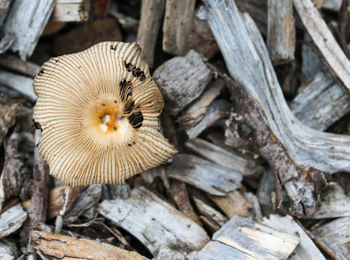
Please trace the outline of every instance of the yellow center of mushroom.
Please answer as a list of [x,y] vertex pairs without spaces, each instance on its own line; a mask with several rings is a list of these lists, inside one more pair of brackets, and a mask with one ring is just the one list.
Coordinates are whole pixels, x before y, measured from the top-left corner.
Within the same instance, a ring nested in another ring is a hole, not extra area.
[[127,117],[124,114],[125,107],[123,103],[119,98],[112,94],[108,95],[104,94],[95,101],[94,104],[90,104],[89,108],[86,112],[85,116],[86,120],[84,120],[83,126],[86,131],[91,138],[103,146],[107,146],[112,144],[116,144],[127,143],[133,140],[134,129],[130,124]]

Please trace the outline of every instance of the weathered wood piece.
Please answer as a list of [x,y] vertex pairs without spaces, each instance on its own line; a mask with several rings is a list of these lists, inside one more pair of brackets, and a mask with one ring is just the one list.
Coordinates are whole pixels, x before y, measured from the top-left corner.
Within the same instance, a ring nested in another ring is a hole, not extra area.
[[226,216],[225,216],[221,213],[209,205],[199,198],[195,197],[193,197],[194,203],[195,201],[196,206],[201,214],[208,218],[213,222],[219,227],[223,226],[228,220]]
[[214,202],[230,219],[235,216],[246,217],[248,216],[249,212],[249,210],[253,208],[253,204],[246,198],[242,192],[236,190],[229,193],[225,196],[210,196],[210,197]]
[[348,91],[350,91],[350,61],[344,53],[326,24],[318,10],[314,5],[311,0],[293,0],[294,6],[300,17],[304,25],[316,46],[329,66],[327,67],[335,73],[341,83],[345,86]]
[[322,6],[322,8],[328,9],[333,11],[338,12],[340,9],[342,4],[342,0],[325,0]]
[[0,71],[0,84],[15,90],[20,93],[31,101],[33,102],[36,100],[36,96],[34,93],[32,85],[33,79],[28,77],[22,76],[16,74],[3,71]]
[[275,204],[274,206],[272,199],[274,198],[275,200],[275,196],[274,197],[273,194],[275,195],[274,189],[274,178],[272,170],[269,168],[264,170],[264,172],[261,179],[260,180],[258,188],[257,193],[258,200],[262,210],[263,214],[266,216],[271,215],[269,214],[273,211]]
[[347,259],[350,254],[350,217],[342,217],[344,218],[339,218],[332,221],[317,228],[312,231],[313,234],[330,248],[337,258],[335,259]]
[[24,60],[31,56],[42,33],[50,17],[54,7],[55,1],[53,0],[38,0],[28,1],[14,0],[11,6],[11,8],[2,28],[5,35],[0,42],[0,53],[6,52],[5,51],[10,48],[13,52],[18,52],[21,59]]
[[312,82],[300,90],[298,94],[290,104],[290,107],[296,117],[306,125],[316,130],[324,131],[330,126],[350,111],[350,104],[348,95],[346,94],[346,90],[339,85],[320,71],[315,77]]
[[81,22],[86,21],[89,19],[90,9],[90,0],[56,0],[56,4],[51,18],[53,21],[66,22]]
[[202,96],[187,108],[183,112],[178,118],[177,121],[180,125],[180,128],[184,129],[187,128],[192,127],[200,123],[208,110],[208,108],[213,101],[219,96],[224,86],[224,81],[219,78],[209,84],[208,89],[204,92]]
[[69,211],[68,210],[64,217],[64,222],[67,223],[72,223],[74,222],[89,209],[96,206],[101,197],[101,193],[102,189],[101,185],[97,184],[95,185],[91,185],[88,187],[82,192],[81,193],[79,197],[74,203]]
[[66,207],[65,211],[68,212],[71,208],[74,202],[76,201],[80,194],[80,186],[71,188],[67,186],[60,186],[51,190],[49,194],[48,211],[48,218],[51,219],[56,217],[61,214],[60,213],[63,207]]
[[194,250],[198,250],[204,246],[209,240],[207,234],[201,227],[191,220],[186,217],[180,212],[148,190],[142,187],[138,187],[131,190],[131,197],[126,200],[121,199],[109,200],[104,200],[99,206],[99,210],[100,214],[114,222],[118,226],[126,230],[134,236],[141,242],[154,254],[162,245],[170,248],[174,248],[181,253],[188,253]]
[[0,28],[1,28],[9,12],[11,4],[13,0],[0,0]]
[[69,236],[40,231],[34,231],[32,235],[32,240],[35,248],[41,251],[45,254],[51,256],[59,258],[70,259],[94,259],[98,260],[113,259],[120,260],[125,259],[130,259],[143,260],[148,259],[135,252],[130,252],[126,250],[110,245],[111,244],[102,243],[86,239],[79,239]]
[[[234,112],[231,117],[226,131],[227,143],[234,146],[256,151],[271,165],[293,204],[290,211],[297,215],[311,214],[315,210],[316,204],[316,194],[326,185],[323,171],[332,173],[339,171],[350,171],[350,137],[319,132],[307,127],[297,120],[289,109],[284,98],[275,73],[262,38],[253,22],[248,15],[240,15],[233,1],[206,0],[209,24],[217,40],[230,74],[238,82],[230,84],[228,79],[227,84],[231,91],[234,102]],[[277,192],[277,206],[281,205],[282,199],[282,192]],[[246,68],[251,68],[248,72]],[[276,188],[280,189],[277,184]]]
[[193,50],[190,50],[186,56],[182,57],[176,57],[169,60],[156,69],[154,73],[153,78],[156,82],[162,93],[166,102],[165,106],[171,115],[176,115],[195,99],[199,97],[212,78],[212,72],[206,65],[199,54]]
[[191,31],[188,36],[188,41],[191,49],[194,49],[205,57],[209,59],[213,57],[217,52],[218,54],[219,49],[214,37],[206,20],[204,20],[197,14],[201,13],[199,12],[200,8],[199,7],[196,11],[196,15],[194,16]]
[[287,0],[283,1],[277,0],[268,0],[268,22],[267,45],[271,59],[274,64],[280,64],[289,62],[294,60],[295,44],[295,29],[293,13],[293,7],[292,0]]
[[293,260],[314,259],[324,260],[326,259],[320,251],[313,242],[312,240],[304,230],[302,226],[295,221],[292,217],[288,215],[283,217],[278,215],[272,215],[267,218],[263,218],[261,223],[274,229],[283,232],[293,235],[297,234],[300,241],[293,254],[289,259]]
[[203,157],[222,166],[232,169],[234,171],[238,172],[244,176],[248,176],[261,173],[263,171],[263,167],[257,164],[257,161],[243,157],[236,153],[230,152],[218,146],[203,139],[197,138],[189,140],[184,145],[191,150],[197,153]]
[[227,119],[229,116],[231,107],[229,103],[225,100],[219,99],[220,100],[216,100],[209,106],[207,111],[203,118],[195,125],[185,129],[186,135],[191,139],[195,138],[205,130],[221,119]]
[[2,143],[4,136],[8,133],[8,129],[15,123],[15,119],[20,109],[20,105],[17,103],[10,100],[6,95],[2,94],[0,94],[0,140]]
[[350,217],[350,198],[345,193],[342,187],[338,184],[333,182],[329,184],[321,195],[320,202],[320,207],[311,215],[306,218],[319,219],[331,218],[344,217]]
[[188,40],[188,35],[191,29],[195,8],[195,0],[167,0],[165,8],[165,14],[163,26],[163,40],[162,47],[163,51],[176,55],[185,55],[188,51],[189,47]]
[[165,5],[165,0],[143,0],[142,3],[141,14],[140,25],[138,29],[137,40],[142,50],[143,57],[149,66],[152,67],[154,59],[154,53],[156,45],[159,29]]
[[5,53],[0,55],[0,65],[8,69],[13,70],[20,73],[33,78],[38,74],[40,70],[40,66],[32,62],[20,60],[17,56]]
[[199,157],[193,155],[187,154],[179,154],[174,157],[171,165],[167,168],[166,172],[169,177],[183,181],[205,191],[210,194],[220,196],[224,196],[229,192],[235,190],[241,186],[242,175],[237,172],[230,169],[222,166],[203,159]]
[[174,250],[167,247],[161,246],[155,258],[155,260],[162,260],[166,259],[179,260],[186,260],[187,258],[176,250],[176,249]]
[[0,239],[1,239],[11,234],[20,228],[26,219],[27,218],[27,214],[23,209],[21,205],[22,204],[16,204],[16,205],[10,208],[3,212],[0,216]]
[[190,201],[189,198],[186,186],[187,185],[183,182],[175,180],[174,179],[171,183],[170,188],[170,193],[172,197],[175,202],[178,209],[186,216],[191,219],[199,225],[201,226],[202,225],[197,215],[194,210]]
[[9,241],[5,239],[2,239],[0,242],[0,259],[9,260],[13,260],[18,259],[18,257],[16,245],[14,242]]
[[260,31],[263,35],[267,35],[267,23],[268,19],[267,8],[267,0],[235,0],[235,2],[237,6],[242,13],[247,12],[253,19],[257,25]]
[[[218,244],[211,242],[196,255],[194,259],[273,259],[287,259],[292,253],[300,241],[297,236],[275,230],[264,225],[259,224],[249,219],[238,217],[233,217],[230,221],[225,224],[221,229],[214,234],[212,240],[215,242],[219,242],[230,247],[219,247],[220,250],[216,247]],[[214,252],[218,255],[214,258]],[[239,249],[240,253],[236,253]],[[227,257],[231,254],[231,258]]]

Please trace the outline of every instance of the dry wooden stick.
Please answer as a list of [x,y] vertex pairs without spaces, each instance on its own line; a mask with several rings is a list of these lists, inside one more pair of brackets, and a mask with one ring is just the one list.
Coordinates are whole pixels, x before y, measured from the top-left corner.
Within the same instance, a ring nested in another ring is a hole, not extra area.
[[118,260],[127,259],[143,260],[148,259],[142,256],[135,252],[130,252],[126,250],[104,243],[102,243],[86,239],[78,239],[73,237],[67,236],[46,232],[34,231],[32,235],[32,239],[35,249],[40,250],[45,254],[51,256],[59,258],[69,259],[95,259],[97,260],[114,259]]
[[189,47],[188,40],[188,34],[191,29],[195,6],[195,0],[167,0],[165,10],[165,16],[163,26],[163,50],[169,53],[179,55],[185,55],[187,52]]
[[327,63],[329,68],[335,73],[341,83],[350,91],[350,62],[349,60],[335,39],[321,15],[311,0],[293,0],[295,9],[296,9],[304,25],[324,59]]
[[142,2],[141,17],[138,30],[137,39],[141,48],[143,52],[143,56],[149,66],[151,67],[153,66],[154,54],[159,29],[161,21],[163,14],[165,4],[165,0],[143,0]]
[[278,0],[268,0],[268,22],[267,45],[268,49],[273,63],[278,64],[289,62],[294,59],[295,43],[295,31],[292,0],[286,0],[282,1]]
[[68,22],[81,22],[86,21],[89,19],[90,9],[90,1],[84,0],[56,0],[56,4],[51,18],[53,21]]

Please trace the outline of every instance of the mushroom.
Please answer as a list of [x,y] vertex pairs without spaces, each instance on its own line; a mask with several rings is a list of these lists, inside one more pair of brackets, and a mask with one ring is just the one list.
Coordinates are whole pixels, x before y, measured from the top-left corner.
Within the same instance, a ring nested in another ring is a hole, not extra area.
[[141,57],[141,48],[135,43],[111,42],[101,42],[84,51],[73,54],[52,58],[44,64],[33,82],[34,91],[38,98],[34,107],[34,121],[38,123],[42,130],[42,136],[38,145],[40,153],[47,162],[50,168],[50,174],[59,179],[66,185],[76,186],[100,183],[123,184],[127,178],[164,163],[177,152],[174,146],[169,143],[160,132],[159,116],[164,106],[163,98],[157,86],[150,75],[148,66]]

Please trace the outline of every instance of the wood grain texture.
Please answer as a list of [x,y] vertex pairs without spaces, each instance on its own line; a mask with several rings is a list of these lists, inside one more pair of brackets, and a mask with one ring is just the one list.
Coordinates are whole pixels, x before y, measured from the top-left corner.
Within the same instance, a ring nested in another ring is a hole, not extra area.
[[309,84],[301,89],[297,95],[290,104],[290,107],[296,117],[306,125],[316,130],[325,131],[330,126],[349,112],[350,112],[350,105],[349,98],[344,88],[328,77],[320,71]]
[[19,229],[27,218],[27,214],[23,209],[21,205],[22,204],[16,204],[16,205],[8,209],[2,213],[1,212],[0,219],[0,238],[3,238],[11,234]]
[[133,259],[138,260],[146,260],[146,258],[135,252],[130,252],[126,250],[116,247],[106,243],[102,243],[86,239],[78,239],[74,237],[57,234],[41,231],[34,231],[32,235],[32,240],[34,244],[35,248],[41,251],[45,254],[54,257],[68,259],[89,259],[104,260],[108,259],[113,260]]
[[234,171],[238,172],[244,176],[254,175],[257,174],[262,173],[263,169],[255,160],[246,158],[241,156],[237,153],[230,152],[212,143],[200,138],[196,138],[188,141],[185,144],[186,147],[202,156],[207,159],[222,166],[232,169]]
[[83,22],[88,20],[90,16],[89,17],[90,11],[90,1],[88,0],[56,0],[56,2],[51,19],[54,21],[65,22]]
[[278,215],[271,214],[268,218],[264,218],[261,222],[263,224],[279,231],[287,233],[293,235],[297,234],[300,240],[300,241],[293,254],[289,259],[293,260],[314,259],[324,260],[326,259],[317,247],[312,240],[304,230],[304,229],[298,222],[294,221],[292,217],[288,215],[283,217]]
[[182,57],[176,57],[169,60],[156,69],[153,76],[154,79],[157,83],[163,95],[166,102],[165,107],[171,115],[176,115],[194,100],[199,97],[211,80],[212,74],[210,70],[203,61],[202,56],[193,50],[190,50],[186,56]]
[[287,0],[283,1],[277,0],[268,0],[268,24],[267,41],[267,45],[271,58],[272,62],[275,64],[280,64],[289,62],[294,59],[295,45],[295,29],[293,13],[293,7],[292,0]]
[[188,39],[188,35],[192,27],[192,22],[194,14],[195,6],[195,0],[166,0],[165,13],[164,21],[163,26],[163,40],[162,47],[163,51],[176,55],[185,55],[188,51],[189,46]]
[[141,16],[137,34],[137,40],[142,50],[143,57],[149,66],[152,67],[154,59],[154,54],[160,26],[161,20],[162,19],[166,0],[142,0]]
[[[54,8],[55,0],[38,0],[28,1],[14,0],[8,15],[3,25],[3,32],[5,36],[1,39],[0,46],[5,44],[5,48],[1,48],[0,52],[2,53],[9,49],[10,49],[14,52],[18,52],[21,59],[24,60],[31,56],[42,33],[47,23]],[[8,44],[3,42],[8,40]]]
[[194,155],[186,154],[181,153],[174,157],[172,163],[166,170],[166,172],[169,177],[183,181],[205,191],[210,194],[220,196],[224,196],[229,192],[235,190],[241,186],[242,175],[239,173],[228,168],[222,166],[203,159]]
[[209,239],[205,231],[194,222],[186,217],[180,212],[148,190],[142,187],[135,188],[131,192],[131,196],[128,200],[117,199],[109,201],[105,200],[99,205],[99,212],[104,216],[133,235],[150,250],[154,255],[161,246],[166,246],[169,248],[174,248],[181,253],[188,253],[194,250],[199,250],[207,243]]

